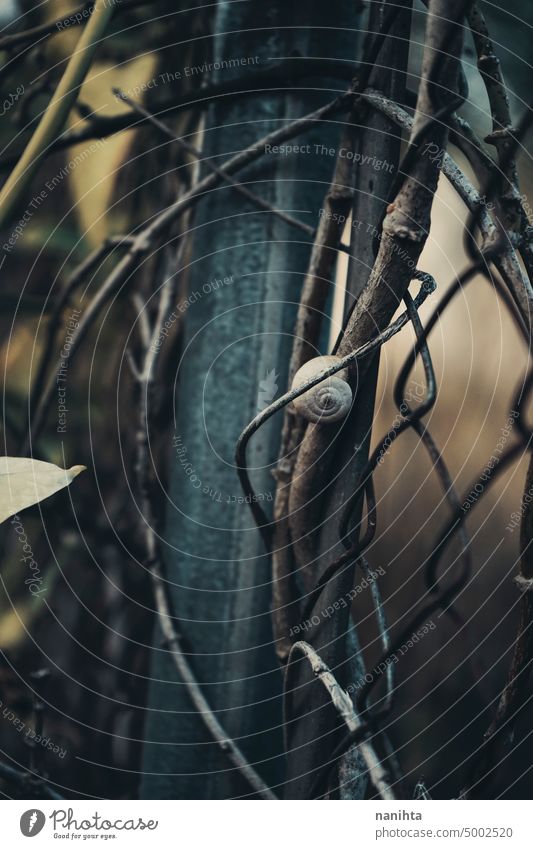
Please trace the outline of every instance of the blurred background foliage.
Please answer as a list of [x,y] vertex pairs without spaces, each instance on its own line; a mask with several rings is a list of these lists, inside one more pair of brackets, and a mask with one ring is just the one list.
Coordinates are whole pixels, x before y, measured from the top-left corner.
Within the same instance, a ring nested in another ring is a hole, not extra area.
[[[32,723],[35,684],[29,673],[44,666],[52,672],[41,693],[46,703],[46,733],[68,752],[63,760],[48,752],[55,780],[81,794],[135,797],[138,781],[132,770],[138,768],[152,622],[151,586],[142,567],[138,535],[139,514],[131,493],[131,455],[135,434],[127,429],[136,413],[131,385],[123,357],[124,341],[137,314],[126,291],[119,294],[101,324],[97,322],[83,352],[68,372],[68,433],[58,435],[55,404],[51,408],[48,424],[32,449],[34,456],[68,466],[73,456],[84,456],[92,474],[73,492],[23,512],[22,522],[36,561],[44,575],[45,599],[30,596],[22,580],[18,539],[9,523],[2,527],[3,551],[0,597],[0,697],[24,722]],[[1,361],[4,391],[4,454],[19,454],[28,412],[29,395],[46,339],[48,317],[73,268],[97,246],[114,234],[128,233],[171,200],[190,180],[190,165],[153,129],[146,127],[84,141],[46,158],[13,225],[23,217],[26,205],[44,189],[47,195],[4,262],[0,308],[2,328]],[[177,12],[174,1],[131,4],[118,8],[69,119],[69,129],[81,131],[87,124],[84,116],[115,116],[128,110],[112,93],[113,85],[142,101],[144,84],[209,59],[211,9]],[[18,157],[47,104],[81,33],[80,27],[70,26],[43,40],[41,46],[14,62],[3,52],[2,87],[5,99],[23,85],[24,93],[0,123],[1,160],[9,167]],[[5,32],[9,33],[68,17],[77,7],[64,0],[17,5],[23,16]],[[76,307],[83,311],[103,273],[113,266],[113,256],[85,279],[64,310],[64,324]],[[28,762],[27,748],[8,722],[0,722],[0,748],[21,765]],[[192,132],[200,117],[194,109],[168,118],[178,134]],[[159,80],[163,97],[185,94],[192,86],[187,79],[171,87]],[[139,273],[139,286],[150,290],[156,262],[147,262]],[[111,769],[105,776],[91,761],[126,770],[118,783]],[[55,340],[59,351],[66,332],[63,328]]]

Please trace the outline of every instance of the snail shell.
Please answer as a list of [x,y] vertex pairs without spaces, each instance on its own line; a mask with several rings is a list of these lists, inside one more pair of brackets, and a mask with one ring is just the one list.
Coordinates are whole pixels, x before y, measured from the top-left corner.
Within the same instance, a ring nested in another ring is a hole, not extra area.
[[[342,369],[334,375],[325,379],[300,396],[294,399],[293,404],[298,413],[309,422],[331,423],[336,422],[346,417],[352,405],[352,390],[348,382],[348,369]],[[299,387],[326,369],[340,362],[340,358],[336,356],[319,356],[308,361],[296,372],[292,384],[292,389]]]

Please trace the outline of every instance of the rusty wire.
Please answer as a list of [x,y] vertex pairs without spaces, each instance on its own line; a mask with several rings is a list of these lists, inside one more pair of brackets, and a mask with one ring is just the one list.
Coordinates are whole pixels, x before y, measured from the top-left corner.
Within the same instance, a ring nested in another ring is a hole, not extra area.
[[[482,209],[481,203],[470,215],[465,230],[465,240],[471,263],[464,273],[456,279],[441,299],[424,327],[417,311],[436,285],[430,275],[418,270],[412,276],[423,284],[415,299],[405,295],[406,310],[379,335],[296,389],[287,392],[255,417],[242,432],[236,445],[236,465],[241,484],[266,547],[270,551],[272,547],[273,523],[255,498],[246,462],[246,448],[250,439],[269,418],[292,402],[297,397],[337,372],[376,352],[391,338],[409,323],[413,325],[416,341],[398,375],[394,390],[394,400],[402,417],[378,444],[368,461],[353,492],[347,501],[340,522],[340,539],[346,550],[326,568],[315,587],[305,600],[303,616],[312,608],[328,584],[340,571],[358,562],[364,571],[367,567],[363,556],[373,539],[376,527],[377,510],[372,476],[388,440],[392,443],[407,429],[412,428],[428,452],[450,511],[450,517],[439,535],[437,544],[424,563],[427,592],[423,603],[393,640],[389,633],[377,585],[372,582],[374,608],[382,643],[382,655],[369,682],[362,687],[355,701],[355,707],[361,724],[343,737],[332,753],[329,762],[319,769],[312,788],[312,797],[325,794],[330,772],[347,749],[377,735],[386,740],[382,725],[392,709],[395,686],[390,660],[401,645],[434,611],[440,609],[453,615],[452,602],[468,581],[471,570],[471,559],[469,539],[465,526],[466,513],[461,510],[461,503],[441,453],[423,420],[435,403],[437,392],[436,380],[428,344],[429,334],[455,296],[479,273],[487,277],[503,296],[504,289],[490,276],[489,265],[507,246],[508,235],[497,218],[498,236],[491,245],[477,247],[474,236]],[[408,176],[420,149],[421,142],[435,121],[445,121],[465,99],[466,91],[463,85],[458,95],[444,105],[438,103],[441,87],[439,79],[447,53],[445,49],[435,62],[430,79],[430,89],[435,99],[436,111],[418,130],[407,149],[391,192],[392,199]],[[525,419],[525,412],[533,384],[533,369],[517,387],[513,410],[518,411],[517,428],[521,439],[504,453],[474,505],[474,509],[497,478],[525,451],[531,450],[532,433]],[[371,70],[397,13],[396,5],[389,13],[380,32],[366,46],[361,72],[350,93],[356,95],[365,89]],[[405,389],[409,376],[419,356],[424,368],[427,392],[424,401],[413,409],[406,403]],[[438,574],[439,563],[447,547],[457,535],[461,542],[459,565],[450,583],[442,589]],[[526,112],[517,131],[511,135],[505,158],[511,159],[530,126],[533,114],[531,109]],[[500,162],[500,172],[495,168],[485,188],[485,196],[489,199],[497,194],[505,164]],[[387,685],[384,699],[369,708],[369,699],[386,669]],[[364,497],[366,501],[366,528],[363,537],[359,536],[362,521],[351,527],[354,513]],[[42,388],[49,356],[46,355],[37,381],[38,389]],[[56,308],[58,316],[70,290],[68,286],[64,297],[59,299]],[[529,344],[529,328],[519,323],[519,329]],[[53,336],[49,337],[47,352],[53,348]],[[473,1],[466,0],[464,7],[465,14]],[[1,770],[15,772],[0,764]],[[503,300],[509,309],[509,300]]]
[[[235,452],[236,467],[243,491],[249,496],[248,501],[258,527],[263,537],[267,550],[271,551],[273,524],[258,502],[250,479],[246,457],[246,447],[254,433],[272,416],[307,391],[343,369],[355,364],[361,359],[373,353],[403,328],[410,321],[407,309],[379,335],[339,360],[336,364],[325,369],[297,387],[290,390],[255,416],[242,432],[237,441]],[[417,310],[433,290],[433,286],[424,280],[414,301]]]
[[[374,601],[383,647],[382,655],[376,664],[370,681],[361,688],[356,700],[356,709],[362,720],[361,725],[344,736],[332,753],[329,761],[317,773],[311,794],[314,799],[325,794],[331,770],[349,749],[374,735],[384,733],[381,726],[392,710],[394,685],[389,672],[387,678],[387,691],[383,707],[370,711],[368,699],[385,671],[391,668],[391,659],[405,641],[438,609],[456,617],[452,606],[455,598],[468,581],[471,570],[470,542],[465,526],[466,513],[461,508],[461,503],[444,460],[423,419],[436,401],[436,380],[427,341],[429,334],[455,296],[479,274],[484,275],[495,287],[506,305],[510,309],[507,293],[490,274],[490,262],[506,249],[506,234],[500,225],[497,237],[490,245],[479,248],[473,238],[481,207],[470,213],[464,236],[472,264],[452,283],[423,328],[418,312],[422,298],[436,287],[430,275],[417,270],[412,277],[423,281],[420,293],[415,300],[406,294],[406,312],[375,339],[342,359],[337,366],[327,369],[302,386],[288,392],[254,418],[239,437],[236,453],[237,469],[245,495],[254,495],[246,464],[246,444],[265,421],[300,395],[346,366],[377,350],[409,321],[413,324],[416,342],[400,371],[394,389],[394,401],[403,416],[378,444],[363,471],[358,484],[346,503],[340,526],[340,538],[347,549],[324,572],[305,602],[302,619],[306,617],[327,585],[341,570],[358,562],[374,537],[377,518],[372,475],[388,440],[393,441],[409,427],[415,431],[428,452],[452,515],[441,532],[436,545],[424,564],[428,598],[394,639],[390,640],[381,607]],[[512,462],[531,449],[532,433],[525,420],[525,412],[533,384],[533,369],[518,385],[511,410],[518,412],[517,424],[520,440],[506,451],[491,474],[474,506]],[[441,590],[437,575],[438,566],[446,548],[457,534],[461,543],[460,564],[450,584]],[[413,410],[405,400],[406,382],[419,355],[423,363],[427,389],[426,399]],[[250,506],[268,549],[272,540],[272,523],[252,496]],[[350,530],[350,517],[364,496],[367,502],[366,531],[361,539],[358,535],[362,522]],[[511,158],[530,125],[533,112],[528,112],[523,118],[506,155]],[[498,175],[491,175],[485,190],[485,197],[491,198],[498,189]],[[512,313],[519,331],[529,343],[528,328]],[[480,483],[477,478],[468,491]]]
[[[388,716],[392,708],[392,693],[389,687],[384,706],[372,713],[368,709],[368,699],[384,672],[390,668],[391,659],[407,639],[437,610],[449,611],[449,605],[469,580],[471,561],[467,537],[465,541],[464,523],[467,513],[463,512],[443,460],[426,427],[421,425],[420,416],[411,421],[407,415],[407,423],[402,430],[411,424],[434,458],[434,468],[440,479],[449,504],[452,508],[452,516],[439,536],[439,540],[424,567],[428,586],[428,600],[409,620],[399,634],[387,646],[374,666],[371,680],[362,687],[356,700],[356,709],[365,721],[357,731],[349,733],[343,738],[332,753],[330,761],[319,771],[312,790],[313,798],[323,795],[332,768],[349,748],[359,743],[369,735],[381,733],[380,725]],[[505,452],[476,502],[476,506],[484,494],[509,465],[525,451],[530,450],[532,434],[525,421],[525,411],[533,385],[533,369],[518,388],[511,409],[518,412],[517,426],[522,439]],[[451,584],[440,592],[436,574],[441,557],[455,534],[462,535],[461,567]],[[428,333],[440,313],[437,309],[423,330],[418,317],[411,312],[417,338],[417,345],[402,368],[395,389],[396,404],[402,398],[406,380],[418,351],[427,350],[426,342]],[[359,543],[328,567],[313,593],[320,593],[342,565],[360,558],[364,547]],[[457,292],[472,279],[480,269],[477,264],[460,277],[445,297],[448,304]],[[363,475],[371,476],[373,470],[372,465],[382,446],[380,442],[364,471],[357,492],[360,499],[365,483]],[[468,490],[472,490],[478,482],[478,478]],[[427,404],[428,398],[418,409]]]

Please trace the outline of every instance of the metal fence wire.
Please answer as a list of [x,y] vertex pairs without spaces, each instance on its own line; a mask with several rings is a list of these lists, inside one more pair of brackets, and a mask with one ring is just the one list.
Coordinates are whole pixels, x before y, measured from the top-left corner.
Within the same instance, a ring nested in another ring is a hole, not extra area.
[[[431,333],[456,296],[480,273],[496,290],[530,352],[533,297],[533,234],[518,186],[516,159],[533,121],[533,108],[527,109],[517,128],[513,125],[505,85],[485,20],[476,2],[454,2],[455,20],[442,19],[440,41],[425,80],[430,106],[428,115],[412,117],[409,109],[369,87],[372,73],[404,2],[388,5],[378,33],[369,32],[357,73],[349,87],[333,101],[310,114],[294,120],[218,165],[204,163],[207,172],[134,233],[106,240],[75,269],[53,307],[42,357],[28,404],[28,418],[20,447],[22,453],[29,452],[43,429],[55,389],[54,346],[63,308],[74,290],[109,259],[113,265],[82,316],[69,353],[71,364],[105,305],[129,281],[169,229],[187,221],[191,211],[204,195],[225,182],[255,205],[316,238],[313,248],[321,249],[315,229],[274,208],[239,183],[237,173],[261,157],[267,143],[282,143],[344,112],[352,115],[361,106],[384,115],[411,139],[390,187],[390,206],[423,160],[446,177],[470,211],[463,231],[469,264],[441,297],[424,326],[418,310],[435,291],[438,283],[415,263],[408,276],[420,286],[415,298],[403,291],[404,311],[372,338],[345,354],[350,312],[333,353],[344,343],[337,362],[283,395],[255,416],[238,438],[235,461],[242,488],[267,550],[275,554],[276,522],[266,514],[254,492],[246,460],[246,446],[269,418],[290,408],[301,444],[307,427],[291,408],[295,399],[347,367],[355,385],[375,353],[404,328],[412,325],[416,341],[398,372],[392,396],[399,413],[390,429],[376,444],[343,508],[337,530],[342,552],[325,567],[313,588],[292,601],[290,615],[295,623],[306,619],[341,576],[359,569],[370,581],[374,614],[380,637],[381,657],[352,698],[313,647],[314,631],[309,642],[294,639],[284,660],[285,726],[291,725],[297,663],[309,664],[315,679],[313,686],[325,688],[345,730],[325,763],[317,764],[311,791],[312,799],[329,795],[333,774],[348,751],[357,748],[377,796],[392,800],[402,788],[401,770],[387,735],[387,721],[394,706],[397,687],[392,659],[404,642],[438,609],[458,621],[453,602],[470,578],[472,567],[467,520],[499,477],[532,446],[533,433],[526,417],[533,381],[528,359],[511,401],[517,439],[503,453],[488,478],[482,471],[467,490],[471,493],[482,482],[480,495],[466,512],[444,458],[425,421],[437,398],[437,382],[428,341]],[[409,428],[416,434],[428,455],[450,513],[423,563],[426,593],[416,609],[403,617],[401,631],[391,635],[376,576],[366,558],[378,524],[373,475],[382,457]],[[258,798],[276,798],[215,716],[195,676],[189,649],[172,606],[156,533],[157,517],[150,490],[148,436],[153,415],[150,404],[160,345],[156,344],[174,293],[172,279],[157,291],[143,337],[129,363],[139,397],[135,462],[136,482],[142,506],[146,565],[153,582],[155,605],[166,647],[208,733]],[[459,794],[464,797],[489,774],[502,736],[509,733],[530,696],[527,678],[533,654],[533,559],[529,549],[533,535],[533,507],[524,500],[521,527],[521,570],[516,579],[521,595],[520,622],[507,679],[492,722],[470,766],[467,782]],[[486,140],[497,150],[494,160],[466,121],[455,112],[468,98],[468,86],[457,61],[457,80],[450,82],[448,64],[454,56],[454,41],[465,17],[472,33],[478,66],[490,106],[494,128]],[[52,143],[47,153],[86,138],[106,134],[146,121],[197,160],[203,155],[148,110],[116,91],[131,111],[114,119],[87,116],[83,131],[66,133]],[[46,775],[32,764],[25,772],[0,762],[0,777],[27,795],[61,798]],[[443,128],[471,165],[481,187],[476,189],[446,151],[428,143],[436,127]],[[425,376],[425,397],[411,406],[406,399],[407,380],[420,359]],[[460,553],[444,576],[439,573],[442,557],[452,541],[459,541]],[[24,44],[20,59],[36,33],[29,31],[4,39],[5,51]],[[268,88],[272,77],[285,80],[283,61],[256,78]],[[221,94],[216,85],[202,89],[206,104]],[[330,251],[349,251],[337,232],[336,243],[323,246]],[[233,92],[251,91],[249,80],[236,79]],[[313,350],[316,340],[295,335],[296,342]],[[182,226],[176,264],[183,253],[187,226]],[[429,798],[423,784],[418,782],[414,797]],[[381,680],[385,679],[384,695],[371,700]],[[300,74],[306,63],[301,57],[290,68]],[[530,465],[525,492],[533,486],[533,471]],[[439,4],[429,1],[429,19]],[[38,30],[52,33],[55,23]],[[182,98],[181,108],[187,108],[188,96]],[[227,85],[223,96],[232,97]]]
[[[313,783],[312,798],[327,796],[334,768],[351,747],[357,746],[367,766],[369,778],[378,795],[386,799],[395,798],[392,785],[401,786],[401,775],[384,727],[394,705],[395,686],[392,659],[405,641],[423,625],[431,614],[439,610],[458,620],[452,603],[471,576],[470,541],[465,521],[500,476],[519,457],[530,450],[533,433],[525,418],[533,382],[533,370],[527,372],[516,388],[510,409],[516,417],[518,440],[504,452],[488,478],[481,473],[467,490],[480,492],[470,511],[464,511],[444,458],[423,419],[434,405],[438,389],[427,338],[452,301],[480,273],[498,292],[529,349],[531,315],[524,314],[491,269],[517,248],[530,271],[531,229],[518,200],[520,225],[518,237],[500,223],[506,219],[499,200],[506,174],[514,170],[514,158],[531,124],[533,112],[527,109],[517,129],[508,126],[500,128],[506,139],[505,151],[474,198],[464,232],[470,264],[443,295],[424,327],[418,308],[437,287],[432,276],[417,269],[411,276],[422,283],[416,298],[405,294],[405,311],[379,335],[296,388],[291,389],[256,416],[243,431],[237,443],[236,462],[242,488],[268,550],[272,551],[275,525],[265,513],[255,495],[246,464],[246,444],[264,423],[300,396],[346,367],[356,368],[410,322],[417,341],[399,371],[392,394],[399,414],[387,434],[377,443],[352,494],[347,498],[339,524],[339,538],[345,550],[324,569],[314,589],[299,600],[294,622],[308,621],[325,589],[336,580],[343,569],[357,567],[369,573],[365,553],[373,539],[378,517],[372,476],[384,452],[410,427],[426,449],[451,514],[424,562],[426,595],[411,615],[404,617],[400,632],[391,638],[374,574],[373,603],[383,652],[352,702],[310,643],[299,641],[293,644],[285,669],[285,722],[291,722],[292,668],[295,662],[310,662],[314,675],[328,690],[336,710],[345,723],[347,731],[325,764],[320,766]],[[533,575],[522,571],[516,579],[523,598],[521,619],[507,681],[494,719],[470,767],[467,785],[460,791],[463,799],[487,771],[503,731],[509,732],[528,696],[526,677],[533,655],[531,633]],[[398,177],[391,189],[393,201],[423,150],[422,145],[434,122],[451,122],[456,108],[464,102],[467,93],[463,84],[459,95],[440,105],[439,92],[445,90],[446,80],[441,78],[444,58],[442,53],[431,73],[436,110],[412,138],[398,170]],[[418,358],[422,361],[427,391],[422,403],[410,408],[406,401],[406,384]],[[461,550],[450,573],[441,579],[438,568],[445,550],[457,537]],[[491,234],[478,245],[474,236],[482,216],[487,216],[487,202],[496,210],[490,225]],[[529,508],[524,508],[522,556],[529,545]],[[372,705],[369,698],[384,675],[386,679],[386,693]],[[463,121],[464,137],[479,156],[483,151]],[[354,521],[363,500],[366,504],[365,531],[362,521]],[[506,187],[517,203],[518,186]],[[465,184],[452,178],[452,184],[461,192]],[[376,745],[386,754],[381,760],[376,754]],[[448,168],[443,169],[450,177],[451,161],[447,154]],[[476,7],[474,20],[481,29]]]

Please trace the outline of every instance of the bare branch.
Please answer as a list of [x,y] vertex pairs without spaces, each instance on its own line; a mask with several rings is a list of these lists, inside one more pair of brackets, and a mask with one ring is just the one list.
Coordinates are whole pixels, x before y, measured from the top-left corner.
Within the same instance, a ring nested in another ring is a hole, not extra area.
[[478,68],[486,88],[492,115],[493,124],[492,133],[485,139],[496,147],[499,165],[504,168],[503,175],[507,184],[500,198],[506,214],[505,226],[512,231],[518,231],[520,227],[520,212],[517,169],[514,156],[508,157],[507,154],[513,130],[509,101],[499,59],[496,54],[484,17],[478,2],[473,2],[467,14],[477,54]]
[[[533,289],[530,281],[519,263],[512,240],[508,239],[505,244],[504,249],[492,258],[495,265],[507,286],[519,308],[522,319],[526,328],[530,325],[533,314]],[[437,158],[442,171],[470,211],[477,212],[480,229],[483,237],[483,245],[486,247],[496,240],[497,226],[484,205],[480,194],[449,154],[442,151],[442,155]],[[364,95],[365,99],[375,108],[380,110],[400,127],[412,130],[413,120],[401,106],[390,101],[378,92],[368,90]]]
[[[138,382],[139,400],[139,417],[136,444],[137,454],[135,467],[139,492],[148,567],[152,578],[155,602],[159,623],[174,664],[193,704],[211,737],[257,795],[264,799],[274,800],[275,796],[248,762],[234,740],[228,737],[204,696],[181,644],[182,640],[176,626],[176,618],[172,612],[171,605],[165,585],[157,535],[155,529],[156,522],[150,495],[149,472],[150,463],[149,440],[149,423],[150,419],[149,402],[159,349],[156,344],[175,293],[175,275],[171,275],[160,289],[157,318],[154,323],[149,346],[144,346],[141,365],[135,367],[133,373]],[[183,252],[185,241],[181,241],[178,258]]]
[[[349,156],[337,157],[331,185],[324,200],[322,214],[311,254],[308,271],[304,282],[295,326],[293,347],[289,369],[288,382],[289,388],[296,372],[305,362],[316,354],[325,305],[333,284],[332,280],[337,259],[336,249],[341,239],[345,221],[348,217],[353,191],[351,187],[351,165]],[[273,547],[273,590],[272,613],[276,651],[281,662],[285,664],[291,647],[290,632],[292,603],[296,597],[291,582],[292,556],[288,522],[289,486],[296,457],[297,448],[305,431],[305,422],[296,415],[290,403],[285,410],[278,464],[275,472],[277,483],[274,512],[275,528]],[[352,146],[352,131],[348,126],[339,149],[350,150]]]
[[493,720],[485,733],[483,743],[466,790],[466,794],[478,784],[487,780],[490,760],[503,734],[510,736],[519,716],[531,699],[529,677],[533,660],[533,511],[530,494],[533,490],[533,455],[530,459],[525,485],[520,536],[521,561],[519,573],[516,579],[518,589],[521,594],[519,626],[515,642],[513,656],[506,683],[498,702]]
[[200,160],[211,173],[218,175],[222,181],[234,188],[238,193],[258,207],[273,214],[277,218],[311,236],[315,234],[315,228],[300,221],[282,211],[251,191],[232,177],[221,168],[207,159],[203,158],[203,153],[185,140],[176,135],[170,127],[151,113],[140,104],[134,101],[119,89],[113,89],[115,95],[129,106],[135,113],[143,116],[155,127],[173,141],[177,143],[183,151]]
[[[91,271],[102,262],[111,251],[121,246],[125,247],[131,243],[131,238],[124,236],[107,238],[101,245],[93,250],[72,272],[67,279],[59,295],[47,320],[46,337],[40,362],[36,377],[31,390],[28,408],[28,416],[30,416],[32,409],[41,407],[41,394],[43,390],[47,373],[51,362],[56,334],[61,322],[63,310],[76,289],[84,282]],[[30,442],[30,419],[28,418],[24,431],[25,436],[21,448],[22,454],[27,452]]]
[[[89,14],[82,15],[92,6],[91,0],[86,1],[71,10],[66,12],[60,17],[28,29],[8,34],[0,38],[0,50],[10,50],[14,47],[29,41],[35,42],[30,46],[36,47],[48,36],[64,31],[65,20],[69,22],[69,28],[87,24]],[[138,6],[152,4],[152,0],[113,0],[118,10],[133,8]]]
[[[319,679],[329,694],[333,705],[339,716],[345,724],[349,733],[358,732],[362,727],[362,723],[347,692],[341,687],[327,665],[321,659],[315,650],[307,643],[302,640],[293,644],[286,668],[286,700],[290,699],[292,693],[290,686],[291,668],[295,661],[294,656],[299,653],[308,661],[315,677]],[[394,800],[395,796],[390,786],[387,773],[369,741],[364,739],[357,745],[365,761],[371,782],[378,792],[381,798],[385,800]],[[286,711],[287,716],[291,716],[291,711],[288,707]]]
[[[70,352],[70,363],[74,359],[83,341],[104,305],[108,302],[135,270],[139,259],[148,255],[159,237],[169,226],[178,220],[209,191],[221,184],[222,178],[215,174],[209,174],[166,209],[156,215],[148,224],[132,237],[127,251],[125,255],[106,279],[85,311],[73,336]],[[260,139],[252,146],[247,148],[227,161],[221,170],[230,175],[247,166],[264,155],[266,146],[280,143],[310,129],[318,122],[347,109],[353,97],[351,91],[304,117],[292,121],[281,129],[276,130]],[[56,372],[51,375],[32,420],[30,439],[36,439],[44,424],[46,412],[55,392]]]
[[[377,259],[367,284],[355,306],[337,352],[340,357],[375,336],[387,323],[407,289],[430,228],[430,212],[439,172],[436,163],[420,153],[385,218]],[[297,563],[311,573],[316,553],[314,539],[319,520],[319,503],[317,495],[328,478],[328,469],[331,459],[328,449],[334,437],[335,427],[313,424],[308,427],[299,451],[290,496],[291,531]],[[447,3],[442,0],[436,0],[430,5],[423,64],[423,69],[411,139],[424,127],[426,142],[436,144],[440,150],[446,146],[447,128],[435,121],[428,127],[428,122],[438,109],[432,83],[436,65],[444,49],[448,58],[440,59],[441,74],[446,72],[446,80],[457,81],[458,61],[452,57],[460,55],[460,30],[457,23],[465,5],[459,0]],[[453,81],[445,92],[453,109]]]
[[106,0],[95,0],[89,20],[71,56],[61,79],[37,127],[15,167],[0,191],[0,227],[4,227],[10,219],[20,198],[28,188],[40,164],[42,157],[49,146],[61,132],[93,60],[94,56],[114,12],[114,5]]
[[[268,88],[270,95],[278,93],[282,94],[298,80],[321,73],[348,82],[358,76],[358,67],[344,61],[319,59],[308,57],[304,60],[288,57],[263,69],[249,73],[238,79],[207,85],[197,92],[178,93],[167,99],[157,102],[148,100],[148,110],[158,115],[185,110],[203,110],[214,101],[222,97],[235,98],[251,96],[262,89]],[[88,140],[104,138],[119,132],[136,129],[148,119],[136,120],[128,112],[110,116],[92,115],[86,122],[86,126],[66,132],[48,147],[47,155],[51,154]],[[0,172],[12,167],[20,155],[20,151],[13,156],[0,160]]]

